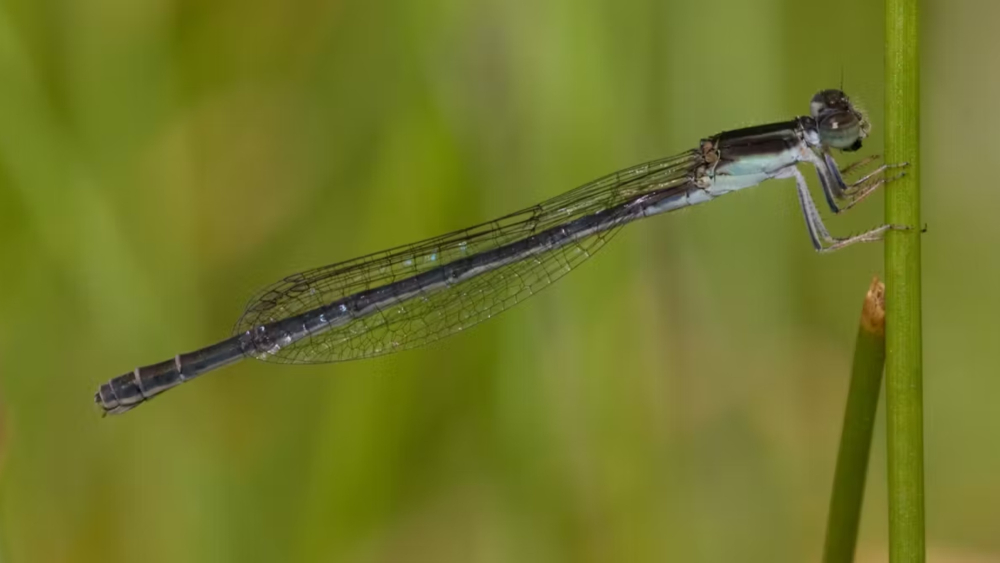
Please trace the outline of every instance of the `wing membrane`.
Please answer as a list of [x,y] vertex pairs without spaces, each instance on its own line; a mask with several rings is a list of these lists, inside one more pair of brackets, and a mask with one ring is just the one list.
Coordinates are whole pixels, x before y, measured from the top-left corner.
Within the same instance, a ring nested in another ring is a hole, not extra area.
[[[622,170],[534,206],[473,227],[355,259],[294,274],[260,291],[250,302],[234,330],[240,333],[320,307],[348,296],[390,284],[467,257],[508,245],[553,227],[623,204],[645,194],[685,182],[697,159],[693,151]],[[422,345],[474,325],[517,304],[563,276],[600,249],[621,227],[616,227],[499,268],[450,287],[391,304],[372,314],[294,343],[266,359],[281,363],[320,363],[369,357]]]

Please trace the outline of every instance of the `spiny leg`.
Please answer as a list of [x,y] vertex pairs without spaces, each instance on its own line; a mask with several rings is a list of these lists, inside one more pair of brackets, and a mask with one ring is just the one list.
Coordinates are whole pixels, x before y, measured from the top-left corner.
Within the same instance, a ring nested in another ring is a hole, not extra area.
[[[891,169],[907,167],[908,163],[887,164],[883,164],[868,174],[852,183],[845,186],[842,192],[849,198],[859,192],[865,191],[869,183],[879,183],[880,181],[884,183],[895,180],[904,175],[903,172],[888,178],[885,177],[885,172]],[[873,178],[876,181],[872,182]]]
[[829,208],[835,213],[842,211],[838,202],[846,199],[844,192],[846,186],[839,170],[835,162],[827,153],[823,153],[825,158],[821,158],[818,154],[810,151],[806,160],[813,165],[819,178],[824,196]]
[[[861,178],[849,184],[844,181],[842,171],[838,170],[836,163],[829,152],[824,152],[823,156],[827,169],[831,171],[835,183],[834,187],[835,195],[840,196],[836,199],[845,199],[849,201],[859,192],[864,192],[870,189],[870,184],[876,184],[876,188],[887,180],[889,181],[897,179],[901,174],[885,179],[885,172],[891,169],[909,166],[907,162],[888,164],[884,163]],[[880,156],[876,156],[865,158],[844,168],[849,171],[876,160]]]
[[830,252],[856,243],[877,241],[882,239],[886,231],[893,229],[907,229],[907,227],[900,227],[892,225],[884,225],[859,234],[843,238],[832,237],[826,228],[811,197],[804,177],[796,167],[789,167],[778,174],[775,178],[795,178],[796,186],[799,200],[806,222],[807,229],[814,247],[820,253]]
[[[856,187],[852,185],[845,203],[840,205],[837,213],[845,211],[849,209],[866,198],[880,187],[904,176],[905,172],[900,173],[887,178],[883,176],[867,185]],[[894,167],[905,166],[905,163],[900,165],[893,165],[888,167]],[[883,165],[880,169],[883,173],[887,166]]]
[[854,162],[847,165],[839,170],[841,177],[847,176],[857,170],[866,166],[872,162],[878,160],[882,156],[876,154]]
[[798,199],[806,222],[806,226],[812,243],[817,252],[823,249],[822,241],[830,241],[832,238],[826,228],[821,219],[808,191],[808,187],[803,176],[797,168],[789,167],[777,175],[776,178],[794,178],[796,183]]
[[828,206],[835,213],[839,213],[852,207],[887,182],[902,177],[902,173],[887,179],[884,174],[888,169],[906,166],[908,163],[894,164],[883,164],[860,179],[850,184],[846,184],[841,173],[852,171],[877,159],[878,156],[869,157],[847,166],[843,171],[839,170],[835,161],[828,152],[823,152],[822,158],[815,154],[809,160],[814,166],[820,179]]

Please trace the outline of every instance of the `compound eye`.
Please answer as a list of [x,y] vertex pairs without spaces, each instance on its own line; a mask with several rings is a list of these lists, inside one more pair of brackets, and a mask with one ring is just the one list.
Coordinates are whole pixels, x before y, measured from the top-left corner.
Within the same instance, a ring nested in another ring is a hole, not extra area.
[[850,107],[850,103],[845,93],[839,90],[833,89],[829,89],[818,92],[812,99],[810,103],[810,112],[812,117],[817,120],[826,113],[835,112],[849,111]]
[[854,151],[860,149],[862,134],[862,125],[857,115],[849,111],[822,115],[818,122],[819,133],[821,143],[832,148],[848,151]]

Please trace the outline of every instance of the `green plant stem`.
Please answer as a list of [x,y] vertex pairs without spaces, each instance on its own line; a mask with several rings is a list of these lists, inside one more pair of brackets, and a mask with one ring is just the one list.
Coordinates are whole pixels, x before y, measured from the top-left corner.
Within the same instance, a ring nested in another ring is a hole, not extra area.
[[886,333],[887,446],[888,462],[890,562],[922,562],[925,558],[924,531],[922,370],[920,239],[919,158],[919,109],[918,0],[886,0],[886,127],[885,158],[890,163],[907,162],[906,176],[886,188],[886,219],[889,224],[910,226],[910,230],[889,232],[886,238],[885,253],[887,318]]
[[823,561],[827,563],[850,563],[854,558],[874,425],[878,404],[885,358],[885,332],[884,285],[875,277],[866,295],[859,324],[849,389],[831,499]]

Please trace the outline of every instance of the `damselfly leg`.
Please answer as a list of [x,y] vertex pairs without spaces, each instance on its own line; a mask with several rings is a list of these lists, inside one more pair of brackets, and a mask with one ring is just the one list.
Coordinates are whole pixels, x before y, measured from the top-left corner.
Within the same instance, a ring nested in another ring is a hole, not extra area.
[[846,211],[869,196],[873,192],[885,184],[903,176],[905,172],[886,177],[889,170],[906,167],[908,163],[883,164],[859,179],[849,184],[845,182],[844,175],[860,170],[880,158],[880,155],[874,155],[860,160],[840,169],[830,153],[825,150],[821,159],[818,155],[809,160],[816,168],[829,208],[836,214]]
[[[883,238],[885,233],[890,230],[908,230],[910,227],[893,225],[883,225],[862,233],[841,238],[832,236],[825,226],[810,193],[804,175],[796,167],[790,167],[780,173],[779,178],[793,178],[796,183],[797,194],[811,241],[816,251],[823,253],[831,252],[856,243],[877,241]],[[886,182],[881,178],[875,187],[871,188],[863,197]],[[854,201],[848,204],[853,205]]]

